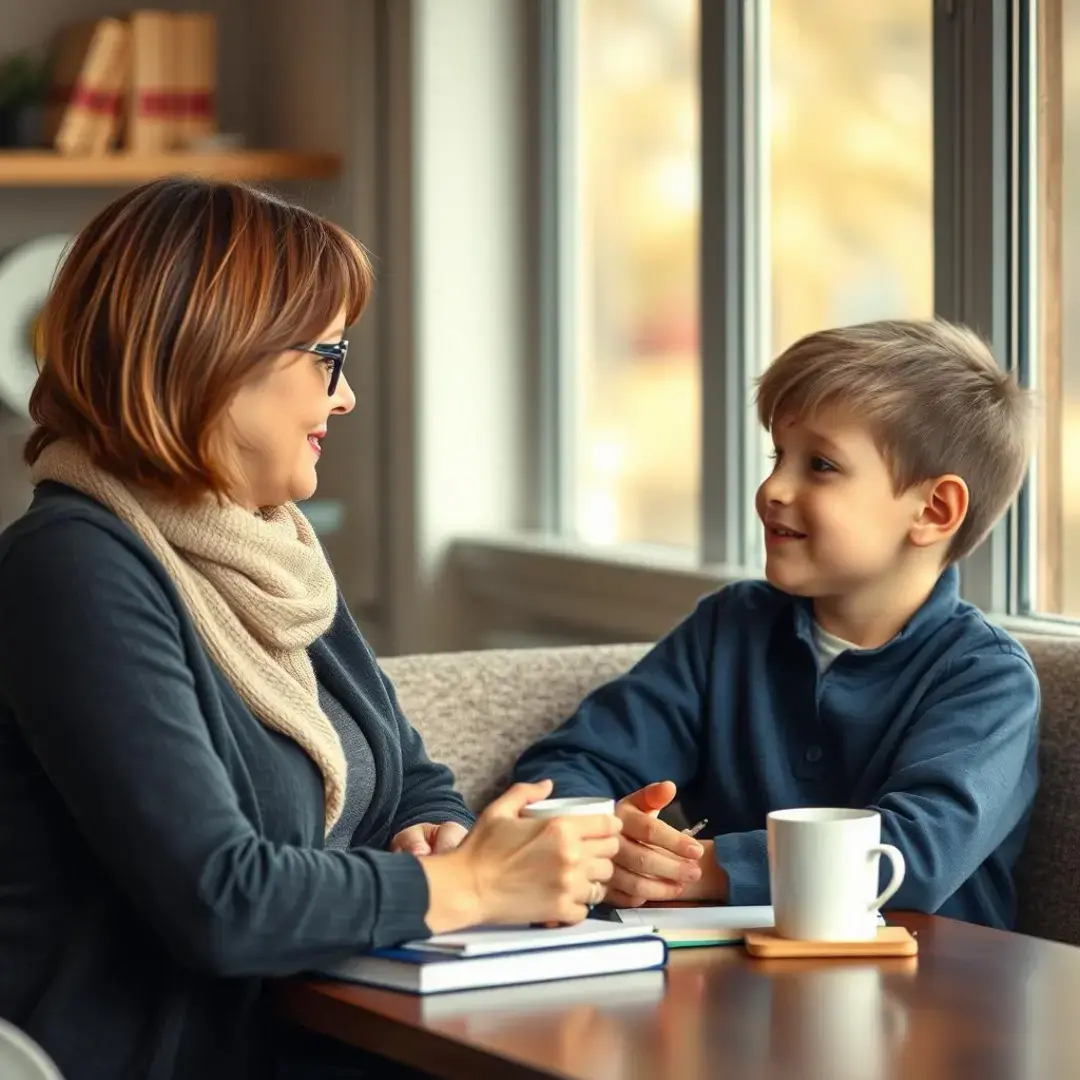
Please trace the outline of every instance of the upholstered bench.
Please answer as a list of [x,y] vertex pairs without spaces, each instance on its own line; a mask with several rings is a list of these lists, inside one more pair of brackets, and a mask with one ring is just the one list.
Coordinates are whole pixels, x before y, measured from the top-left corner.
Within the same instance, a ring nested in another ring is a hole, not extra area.
[[[479,809],[505,788],[513,762],[524,748],[565,719],[589,691],[628,669],[647,649],[637,644],[422,655],[387,659],[382,666],[396,685],[404,712],[422,733],[431,756],[452,766],[460,790],[472,808]],[[1020,930],[1080,945],[1080,639],[1033,637],[1024,639],[1038,669],[1043,691],[1041,739],[1042,780],[1030,834],[1020,870]]]

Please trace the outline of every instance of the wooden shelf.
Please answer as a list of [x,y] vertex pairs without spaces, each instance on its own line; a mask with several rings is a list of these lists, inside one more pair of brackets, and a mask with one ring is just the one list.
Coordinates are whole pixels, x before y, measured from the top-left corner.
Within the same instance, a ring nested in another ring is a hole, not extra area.
[[331,179],[340,175],[341,155],[331,153],[273,150],[240,150],[214,153],[184,152],[153,154],[112,153],[98,156],[69,156],[42,150],[0,150],[0,187],[95,187],[128,186],[172,174],[200,175],[220,179],[253,181]]

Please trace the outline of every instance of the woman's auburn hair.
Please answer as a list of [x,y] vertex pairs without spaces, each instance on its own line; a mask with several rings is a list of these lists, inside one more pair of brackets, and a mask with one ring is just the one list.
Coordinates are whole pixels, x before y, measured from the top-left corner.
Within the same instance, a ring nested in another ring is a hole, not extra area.
[[291,347],[314,344],[344,307],[347,327],[358,319],[374,286],[371,265],[362,245],[339,226],[275,196],[238,183],[171,177],[141,185],[108,205],[80,232],[63,258],[39,318],[40,373],[29,402],[34,427],[23,454],[31,466],[50,443],[67,438],[84,447],[98,467],[125,481],[186,502],[208,493],[227,495],[234,481],[220,434],[227,407],[238,389]]

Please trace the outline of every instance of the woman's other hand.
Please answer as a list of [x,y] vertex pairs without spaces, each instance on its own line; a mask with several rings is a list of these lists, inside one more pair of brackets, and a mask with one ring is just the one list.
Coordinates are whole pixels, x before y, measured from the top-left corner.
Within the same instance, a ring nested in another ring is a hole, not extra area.
[[456,822],[419,823],[402,830],[395,835],[388,849],[393,852],[408,852],[418,856],[444,853],[457,848],[468,834],[468,829]]

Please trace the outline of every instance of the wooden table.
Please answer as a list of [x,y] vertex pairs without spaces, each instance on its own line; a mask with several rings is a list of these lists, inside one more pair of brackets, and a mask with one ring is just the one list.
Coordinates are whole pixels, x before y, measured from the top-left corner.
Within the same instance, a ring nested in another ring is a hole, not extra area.
[[1080,1079],[1080,949],[934,917],[890,915],[919,936],[920,955],[913,959],[757,961],[737,947],[672,950],[668,971],[547,985],[422,998],[342,984],[295,980],[279,986],[281,1008],[294,1022],[449,1080],[843,1080],[959,1080]]

